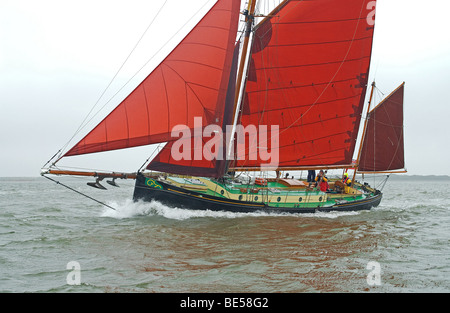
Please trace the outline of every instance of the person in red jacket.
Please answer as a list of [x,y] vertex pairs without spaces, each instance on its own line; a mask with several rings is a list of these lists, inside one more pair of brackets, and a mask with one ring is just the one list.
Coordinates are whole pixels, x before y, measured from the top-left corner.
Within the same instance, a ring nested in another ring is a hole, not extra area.
[[328,191],[329,187],[328,180],[323,170],[320,170],[318,175],[317,175],[315,179],[316,183],[316,187],[319,186],[320,190],[324,192]]

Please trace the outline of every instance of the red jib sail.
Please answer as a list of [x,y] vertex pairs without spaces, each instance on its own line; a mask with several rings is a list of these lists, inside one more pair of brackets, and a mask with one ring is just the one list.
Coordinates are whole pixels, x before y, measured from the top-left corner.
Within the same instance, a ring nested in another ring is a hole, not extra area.
[[225,102],[238,24],[240,0],[219,0],[188,35],[184,39],[142,83],[101,122],[64,156],[70,156],[132,147],[174,140],[171,136],[172,129],[177,125],[186,125],[189,129],[193,127],[194,117],[201,117],[204,126],[213,123],[221,125],[223,121]]
[[382,172],[400,170],[405,168],[404,156],[403,112],[404,88],[404,83],[381,102],[369,113],[367,126],[362,148],[358,171],[363,172]]
[[[315,0],[311,1],[286,1],[258,26],[255,32],[245,97],[242,107],[241,122],[243,126],[254,125],[279,125],[279,168],[347,165],[351,164],[365,96],[371,56],[375,11],[375,1],[365,0]],[[243,160],[237,160],[236,168],[249,168],[258,167],[265,162],[260,157],[256,159],[248,156]]]

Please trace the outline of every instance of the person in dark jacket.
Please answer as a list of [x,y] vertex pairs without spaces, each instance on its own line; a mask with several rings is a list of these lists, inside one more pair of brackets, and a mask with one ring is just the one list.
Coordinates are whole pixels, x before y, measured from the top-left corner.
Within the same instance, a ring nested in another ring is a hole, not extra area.
[[315,175],[315,170],[308,170],[307,182],[313,182],[315,181],[316,173]]

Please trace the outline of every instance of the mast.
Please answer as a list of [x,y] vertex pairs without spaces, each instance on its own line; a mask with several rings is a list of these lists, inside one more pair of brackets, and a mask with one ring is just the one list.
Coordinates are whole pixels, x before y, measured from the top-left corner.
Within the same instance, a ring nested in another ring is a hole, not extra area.
[[372,100],[375,86],[375,81],[374,81],[371,86],[372,86],[368,105],[367,110],[365,117],[366,116],[364,123],[363,130],[362,134],[359,148],[355,167],[351,184],[352,188],[355,180],[356,174],[359,165],[363,144],[366,133],[368,121],[368,117],[370,110]]
[[249,41],[253,22],[256,2],[256,0],[249,0],[248,7],[246,11],[243,12],[246,17],[246,21],[245,19],[246,25],[244,39],[241,58],[238,73],[236,90],[235,97],[234,116],[236,116],[237,112],[236,110],[239,99],[240,91],[242,83],[242,79],[246,60],[247,58]]
[[246,26],[245,25],[244,39],[242,51],[237,77],[237,83],[235,93],[234,105],[233,112],[233,126],[232,131],[228,145],[229,149],[227,157],[228,160],[231,160],[231,154],[233,153],[233,149],[231,149],[235,134],[238,117],[241,90],[243,79],[243,75],[245,68],[247,58],[249,49],[250,35],[252,30],[252,26],[254,19],[255,8],[256,4],[256,0],[249,0],[247,10],[244,11]]

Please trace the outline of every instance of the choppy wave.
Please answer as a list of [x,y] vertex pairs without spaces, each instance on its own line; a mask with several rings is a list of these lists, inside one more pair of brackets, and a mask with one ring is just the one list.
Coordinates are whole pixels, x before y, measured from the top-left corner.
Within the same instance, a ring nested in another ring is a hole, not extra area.
[[[450,219],[450,201],[447,195],[449,184],[414,182],[393,182],[385,188],[384,198],[380,206],[370,211],[299,214],[238,213],[192,210],[169,207],[158,202],[133,202],[128,189],[93,190],[82,182],[74,181],[75,186],[117,209],[112,210],[40,179],[27,181],[3,180],[0,187],[0,242],[0,292],[285,292],[450,292],[450,248],[448,244]],[[72,261],[80,262],[81,269],[81,286],[66,285],[67,264]],[[381,285],[373,287],[367,285],[367,265],[372,260],[381,265]]]

